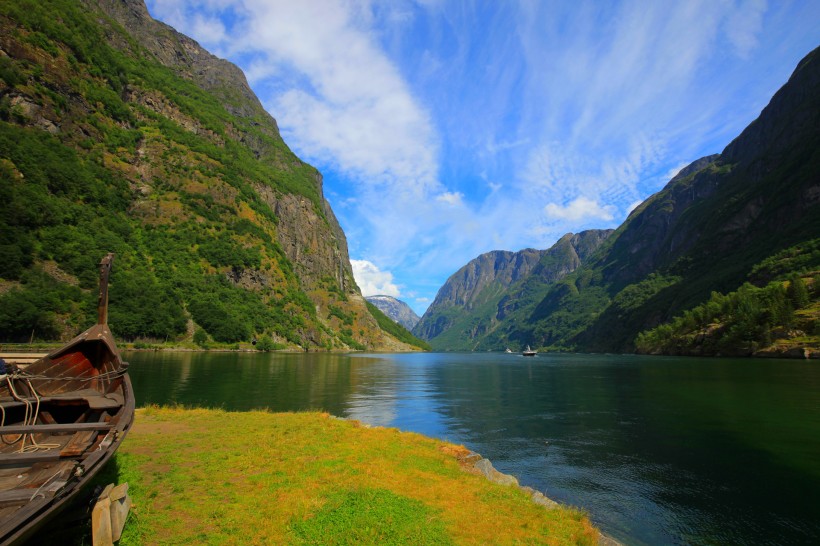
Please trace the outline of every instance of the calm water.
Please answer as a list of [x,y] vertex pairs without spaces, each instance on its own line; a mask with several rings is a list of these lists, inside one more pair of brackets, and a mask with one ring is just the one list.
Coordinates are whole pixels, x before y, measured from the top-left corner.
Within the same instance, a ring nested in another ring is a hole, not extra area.
[[501,354],[358,354],[354,355],[193,353],[128,353],[138,405],[175,402],[234,410],[269,408],[275,411],[317,409],[379,425],[392,426],[463,444],[491,459],[495,467],[561,502],[586,508],[601,529],[627,544],[820,544],[820,362],[732,360],[596,355],[561,355],[530,358]]

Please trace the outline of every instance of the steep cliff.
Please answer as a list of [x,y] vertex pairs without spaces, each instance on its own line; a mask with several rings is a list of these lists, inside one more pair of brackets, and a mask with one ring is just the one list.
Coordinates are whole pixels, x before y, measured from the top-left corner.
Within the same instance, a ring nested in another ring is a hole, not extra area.
[[90,318],[87,307],[98,258],[111,249],[118,254],[111,287],[111,325],[118,335],[127,339],[187,340],[200,329],[199,338],[234,344],[268,334],[279,347],[359,349],[404,346],[379,328],[353,280],[345,236],[323,194],[321,174],[293,154],[281,137],[275,120],[266,112],[237,67],[208,53],[191,39],[152,19],[141,0],[23,1],[0,4],[0,198],[0,297],[7,314],[0,313],[0,329],[9,340],[34,335],[44,339],[70,336]]
[[[148,50],[165,66],[172,67],[179,76],[192,81],[215,97],[223,108],[234,116],[248,121],[252,127],[267,138],[261,138],[252,132],[234,130],[236,139],[251,150],[259,161],[271,162],[284,172],[308,166],[291,154],[284,154],[275,146],[282,141],[275,119],[265,110],[249,86],[243,72],[230,62],[213,56],[195,41],[163,23],[151,18],[142,0],[113,1],[109,0],[83,0],[88,6],[98,7],[119,23],[138,44]],[[267,181],[254,181],[254,188],[279,219],[277,239],[289,260],[295,264],[302,286],[309,290],[315,288],[321,279],[331,273],[343,290],[356,293],[345,236],[329,204],[323,197],[321,174],[314,170],[307,178],[313,187],[303,195],[282,192]],[[112,44],[135,53],[126,41],[118,40],[116,33],[111,33]]]
[[588,263],[552,288],[525,323],[515,333],[518,339],[536,345],[603,351],[633,351],[635,336],[708,299],[713,291],[727,293],[736,289],[749,277],[754,266],[785,249],[820,237],[820,53],[815,49],[799,65],[790,79],[775,95],[759,117],[719,154],[698,160],[670,181],[665,188],[642,203]]
[[[538,266],[530,265],[517,283],[495,282],[494,264],[498,255],[509,264],[513,255],[490,253],[470,263],[448,280],[414,332],[439,349],[500,349],[506,346],[599,351],[634,351],[637,335],[705,302],[735,301],[739,296],[723,299],[712,292],[730,293],[749,280],[761,283],[803,275],[809,283],[820,267],[820,256],[811,250],[820,234],[820,50],[813,51],[801,61],[791,77],[760,114],[723,152],[696,160],[673,178],[663,189],[636,208],[616,231],[594,237],[583,256],[572,237],[566,236],[545,254],[539,250]],[[785,329],[770,318],[780,314],[757,304],[755,323],[765,339],[769,329]],[[813,311],[808,307],[799,311],[805,315],[786,321],[811,329]],[[694,311],[698,316],[718,316],[701,308]],[[689,316],[676,322],[685,324],[695,319]],[[552,260],[547,268],[544,256],[551,253]],[[781,294],[776,287],[762,294]],[[750,288],[739,291],[743,294],[755,292]],[[712,344],[726,348],[726,342]]]
[[574,271],[610,234],[611,230],[591,230],[576,234],[567,234],[548,250],[525,249],[519,252],[495,251],[483,254],[470,262],[450,277],[439,291],[435,299],[413,331],[418,336],[429,341],[435,349],[458,350],[482,348],[501,349],[504,343],[491,336],[498,326],[523,309],[533,305],[551,284]]

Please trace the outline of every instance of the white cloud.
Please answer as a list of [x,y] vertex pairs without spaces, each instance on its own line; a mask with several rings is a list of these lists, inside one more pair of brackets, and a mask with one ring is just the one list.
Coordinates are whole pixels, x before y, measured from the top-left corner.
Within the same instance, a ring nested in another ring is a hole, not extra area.
[[602,206],[597,202],[583,196],[582,195],[565,206],[560,206],[554,203],[549,203],[544,209],[547,216],[553,219],[566,220],[573,222],[578,222],[593,219],[598,219],[606,221],[611,221],[614,217],[614,207],[610,206]]
[[[222,43],[227,37],[226,30],[221,20],[214,17],[206,17],[198,15],[193,18],[192,34],[199,37],[207,43]],[[218,50],[211,53],[219,54]]]
[[385,295],[398,298],[400,294],[399,288],[393,283],[393,275],[389,272],[380,270],[376,265],[369,261],[365,260],[354,260],[350,260],[353,271],[354,277],[364,296]]
[[444,192],[435,198],[436,201],[445,203],[451,206],[457,206],[462,204],[463,194],[459,192]]
[[[377,31],[367,25],[374,21],[369,3],[328,0],[305,2],[258,0],[244,0],[243,5],[253,16],[247,20],[247,39],[239,43],[244,50],[262,55],[268,64],[288,67],[305,78],[307,85],[291,88],[270,98],[267,103],[279,122],[289,143],[309,160],[322,164],[327,164],[368,184],[402,184],[413,179],[421,192],[436,189],[438,143],[429,115],[414,97],[397,68],[379,46]],[[265,74],[257,69],[253,76],[263,84]]]

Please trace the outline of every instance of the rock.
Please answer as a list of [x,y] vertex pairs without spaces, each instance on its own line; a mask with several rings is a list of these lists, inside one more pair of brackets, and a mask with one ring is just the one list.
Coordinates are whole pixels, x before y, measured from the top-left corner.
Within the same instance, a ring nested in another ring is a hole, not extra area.
[[542,506],[549,510],[559,507],[559,504],[551,499],[550,499],[544,495],[539,491],[527,486],[524,486],[520,488],[528,493],[529,493],[533,502]]
[[388,317],[402,326],[409,331],[419,322],[420,318],[406,303],[390,296],[384,295],[377,295],[373,296],[367,296],[365,299],[379,309]]
[[[519,293],[508,293],[509,288],[524,280],[540,285],[552,283],[563,278],[577,269],[583,260],[601,245],[613,230],[588,230],[577,234],[566,234],[548,250],[525,249],[518,252],[502,251],[493,251],[483,254],[472,260],[451,276],[439,290],[434,301],[412,332],[419,337],[429,341],[455,326],[452,310],[457,310],[459,315],[478,313],[490,297],[496,297],[498,302],[494,316],[489,318],[490,323],[486,323],[488,317],[476,315],[472,322],[482,322],[465,334],[472,340],[488,333],[496,323],[505,319],[517,309],[527,304]],[[497,295],[488,296],[489,292]]]
[[507,486],[514,485],[519,485],[518,480],[513,476],[502,473],[496,470],[488,459],[481,459],[473,466],[492,482]]

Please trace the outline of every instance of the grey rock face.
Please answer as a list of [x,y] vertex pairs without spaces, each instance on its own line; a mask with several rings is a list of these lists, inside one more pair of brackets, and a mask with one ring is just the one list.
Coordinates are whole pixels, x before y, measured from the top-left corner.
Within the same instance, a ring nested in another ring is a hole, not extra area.
[[[439,291],[434,301],[413,331],[418,337],[430,341],[454,326],[459,317],[467,316],[490,303],[497,308],[493,317],[475,317],[475,322],[483,324],[464,333],[473,339],[486,333],[520,307],[527,304],[530,291],[525,288],[555,282],[576,270],[587,257],[595,251],[612,232],[612,230],[589,230],[576,234],[568,233],[547,250],[525,249],[518,252],[494,251],[483,254],[468,263],[449,278]],[[486,320],[493,324],[485,324]]]
[[412,330],[418,322],[420,318],[406,303],[390,296],[382,295],[377,295],[364,298],[369,302],[375,306],[387,316],[408,330]]

